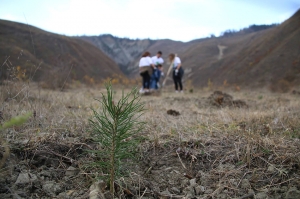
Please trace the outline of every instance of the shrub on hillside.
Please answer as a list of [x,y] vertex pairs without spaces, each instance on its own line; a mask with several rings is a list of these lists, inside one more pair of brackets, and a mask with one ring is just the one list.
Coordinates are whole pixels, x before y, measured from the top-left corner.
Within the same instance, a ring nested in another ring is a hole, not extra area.
[[291,88],[291,83],[288,81],[284,79],[279,80],[277,83],[272,82],[269,88],[272,92],[276,92],[285,93],[289,92]]

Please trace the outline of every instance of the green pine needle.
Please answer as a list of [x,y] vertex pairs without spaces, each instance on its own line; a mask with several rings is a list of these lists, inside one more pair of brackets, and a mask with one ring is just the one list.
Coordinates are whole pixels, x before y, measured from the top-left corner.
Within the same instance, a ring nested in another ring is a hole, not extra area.
[[138,118],[143,114],[144,106],[140,101],[140,96],[139,96],[136,88],[127,94],[122,93],[122,97],[118,102],[114,102],[114,93],[110,82],[105,85],[107,91],[106,95],[102,94],[102,99],[98,100],[102,105],[102,110],[98,112],[93,108],[93,118],[89,120],[91,131],[93,138],[99,145],[99,151],[90,151],[100,156],[102,160],[93,164],[99,167],[104,171],[109,172],[110,192],[114,193],[114,180],[121,175],[120,169],[123,159],[133,158],[138,144],[138,137],[137,135],[143,127],[144,123],[139,121]]

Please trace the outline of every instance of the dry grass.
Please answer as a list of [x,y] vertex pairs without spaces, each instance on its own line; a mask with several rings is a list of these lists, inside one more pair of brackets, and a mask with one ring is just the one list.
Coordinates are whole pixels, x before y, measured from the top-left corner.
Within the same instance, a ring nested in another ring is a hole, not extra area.
[[[141,134],[144,138],[141,148],[139,171],[134,174],[139,176],[139,180],[149,180],[157,187],[164,188],[176,185],[169,182],[161,182],[162,176],[157,180],[158,175],[152,172],[151,177],[143,175],[143,170],[151,167],[150,171],[158,161],[165,160],[165,165],[173,165],[179,172],[174,178],[180,184],[186,180],[183,173],[187,173],[194,178],[198,178],[200,174],[207,177],[207,182],[203,181],[202,184],[216,191],[207,195],[217,195],[226,189],[229,196],[241,196],[241,183],[243,179],[249,179],[252,189],[256,190],[290,184],[299,184],[299,176],[300,148],[299,144],[300,132],[300,106],[299,95],[269,93],[265,90],[257,91],[242,91],[238,92],[228,91],[234,98],[244,100],[250,108],[219,108],[211,106],[207,99],[211,91],[196,90],[192,93],[177,94],[170,88],[165,88],[160,96],[141,96],[147,110],[140,119],[147,122],[145,129]],[[91,182],[91,177],[104,175],[100,172],[96,173],[85,165],[85,161],[93,161],[93,156],[82,156],[77,150],[82,149],[87,149],[96,147],[91,142],[89,135],[87,122],[92,113],[90,107],[99,108],[99,104],[93,99],[99,99],[105,88],[75,88],[64,92],[39,89],[37,84],[24,84],[17,88],[21,91],[18,98],[1,98],[1,108],[3,120],[28,112],[34,112],[33,116],[25,125],[1,132],[4,139],[9,143],[13,153],[22,152],[28,155],[19,158],[32,160],[39,155],[46,157],[56,158],[60,161],[57,171],[65,171],[70,164],[80,168],[80,183],[74,179],[74,186],[86,191]],[[7,167],[1,170],[2,175],[9,175],[14,171]],[[177,110],[181,115],[175,116],[166,114],[169,109]],[[116,98],[120,98],[122,93],[121,89],[116,89]],[[27,169],[31,166],[30,161],[23,169]],[[3,90],[1,86],[1,96],[5,96]],[[62,184],[64,178],[59,178]],[[8,167],[12,162],[7,162]]]

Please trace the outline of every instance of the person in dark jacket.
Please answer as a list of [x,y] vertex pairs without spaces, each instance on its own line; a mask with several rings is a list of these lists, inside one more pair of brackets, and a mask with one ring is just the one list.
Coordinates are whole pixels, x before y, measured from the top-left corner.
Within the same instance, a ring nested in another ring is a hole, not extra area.
[[178,88],[179,90],[180,88],[180,92],[183,92],[182,78],[184,73],[184,71],[182,67],[181,61],[179,57],[175,56],[175,54],[171,53],[169,56],[169,60],[172,64],[173,62],[173,79],[175,87],[175,91],[178,92],[179,92]]

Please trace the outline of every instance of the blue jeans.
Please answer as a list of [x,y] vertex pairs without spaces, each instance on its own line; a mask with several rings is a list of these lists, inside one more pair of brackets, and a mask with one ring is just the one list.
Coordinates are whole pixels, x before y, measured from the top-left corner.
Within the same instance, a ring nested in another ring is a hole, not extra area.
[[158,89],[157,82],[158,84],[159,78],[159,72],[161,72],[157,70],[159,69],[154,69],[152,76],[151,74],[150,87],[152,89]]

